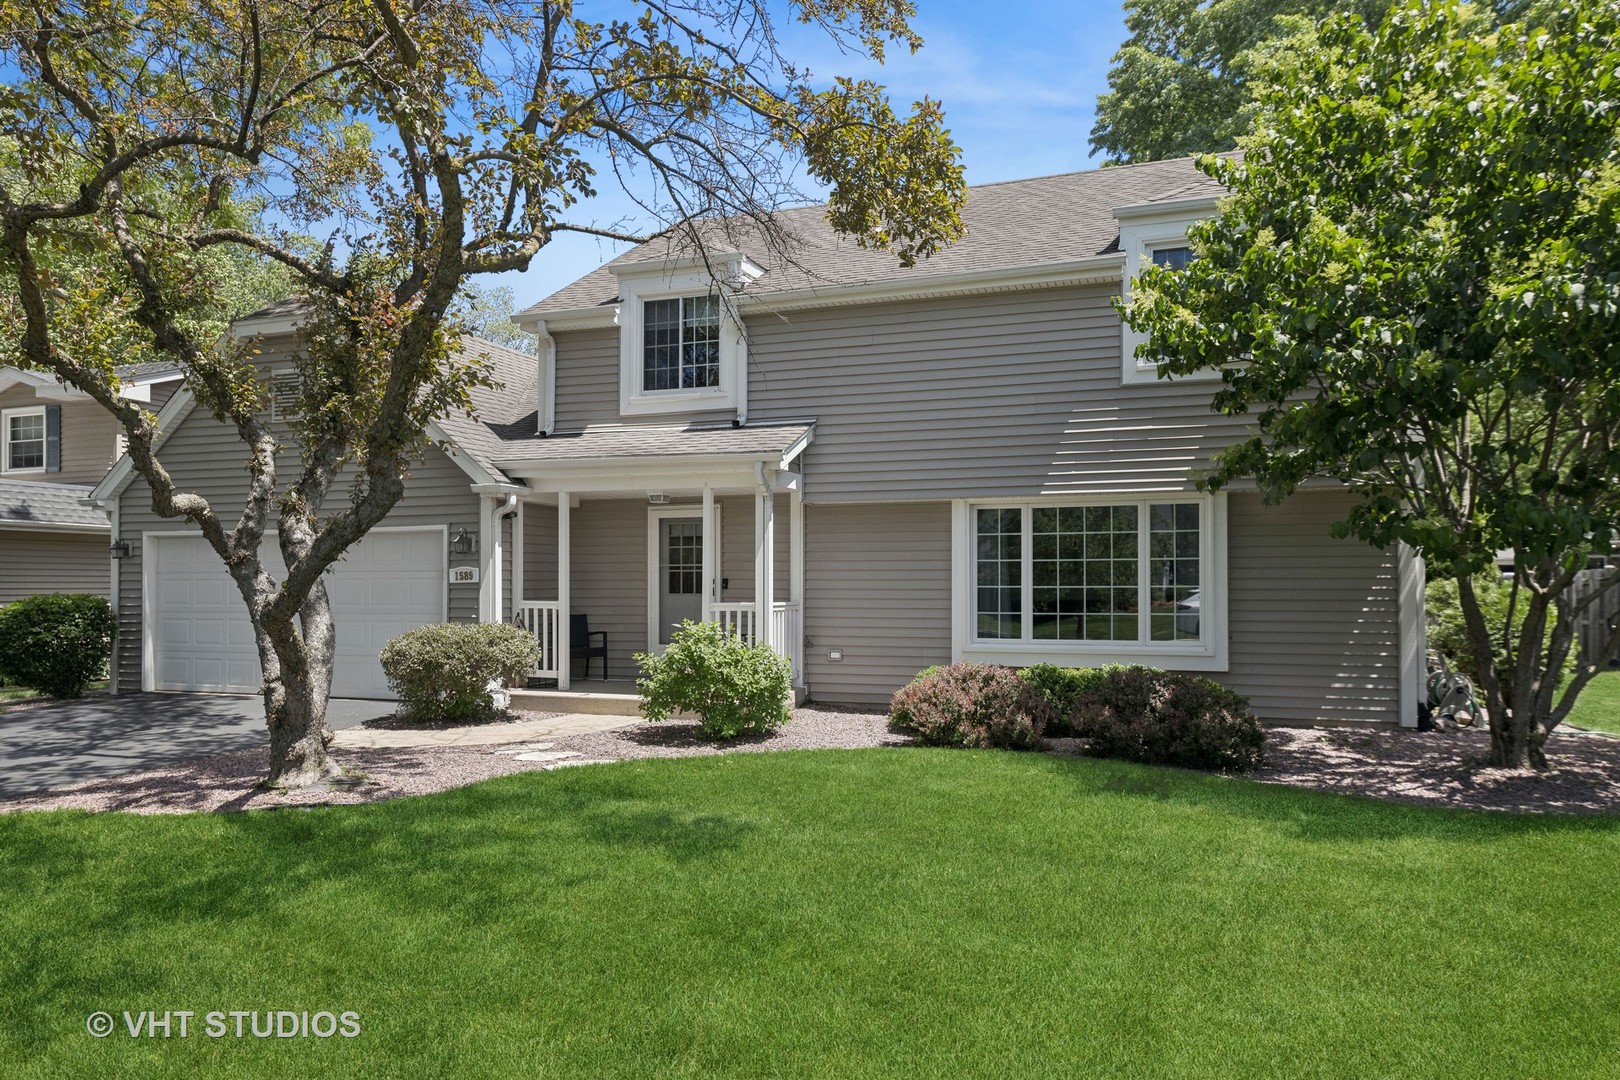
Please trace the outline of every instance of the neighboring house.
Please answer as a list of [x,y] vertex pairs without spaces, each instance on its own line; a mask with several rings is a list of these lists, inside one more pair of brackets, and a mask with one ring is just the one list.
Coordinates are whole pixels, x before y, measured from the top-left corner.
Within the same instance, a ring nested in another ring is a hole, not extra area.
[[[122,451],[121,433],[115,419],[85,393],[65,386],[46,373],[0,366],[0,605],[31,594],[58,592],[107,594],[109,587],[109,522],[105,514],[84,504],[94,484],[103,477]],[[145,364],[121,370],[126,395],[159,410],[182,380],[179,370],[171,365]]]
[[[653,243],[630,251],[517,316],[541,341],[538,360],[482,344],[507,386],[480,398],[478,418],[445,417],[398,510],[333,574],[340,641],[338,691],[377,693],[376,651],[383,630],[433,618],[521,620],[547,644],[541,675],[579,683],[561,643],[574,615],[607,634],[609,676],[631,678],[633,653],[659,649],[681,618],[717,619],[791,657],[796,685],[819,701],[881,704],[922,667],[962,659],[1009,664],[1139,662],[1205,673],[1244,693],[1267,720],[1415,723],[1422,659],[1422,569],[1414,557],[1328,536],[1349,496],[1327,484],[1268,508],[1251,489],[1201,495],[1194,479],[1213,453],[1245,434],[1243,421],[1210,413],[1208,379],[1157,380],[1111,305],[1145,260],[1181,264],[1187,224],[1212,211],[1218,190],[1184,159],[971,188],[965,239],[914,269],[834,236],[818,206],[783,215],[803,245],[786,265],[746,243],[698,261]],[[96,491],[136,553],[119,564],[119,687],[256,689],[258,678],[239,598],[192,530],[151,516],[143,486],[124,469]],[[191,417],[183,393],[167,409],[165,460],[182,483],[239,507],[244,478],[235,439],[207,417]],[[295,312],[277,309],[238,328],[263,337],[269,366],[295,342]]]

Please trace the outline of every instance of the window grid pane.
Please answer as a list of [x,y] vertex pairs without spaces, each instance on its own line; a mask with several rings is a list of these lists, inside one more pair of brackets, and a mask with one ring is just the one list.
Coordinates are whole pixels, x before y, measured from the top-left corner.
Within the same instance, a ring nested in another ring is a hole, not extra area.
[[1150,511],[1149,565],[1150,631],[1153,641],[1197,640],[1200,635],[1201,618],[1199,504],[1195,503],[1152,504]]
[[40,469],[45,467],[45,417],[41,414],[12,415],[8,419],[6,438],[6,467],[11,470]]
[[643,306],[643,390],[648,392],[719,386],[719,302],[713,295],[646,301]]
[[1185,270],[1195,256],[1190,246],[1179,246],[1154,249],[1151,254],[1152,262],[1156,265],[1178,271]]
[[1032,519],[1032,577],[1033,637],[1038,640],[1135,641],[1138,637],[1138,508],[1133,505],[1073,507],[1036,507]]
[[670,595],[693,595],[701,592],[702,554],[702,533],[701,522],[669,522],[667,526],[666,557],[667,590]]
[[976,514],[976,616],[977,636],[982,639],[1018,639],[1022,637],[1022,511],[1016,508],[1001,509],[979,509]]

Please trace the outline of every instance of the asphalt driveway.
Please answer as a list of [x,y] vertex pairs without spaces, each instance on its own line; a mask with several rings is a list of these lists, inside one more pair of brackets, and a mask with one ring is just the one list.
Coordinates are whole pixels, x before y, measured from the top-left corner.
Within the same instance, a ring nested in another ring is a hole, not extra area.
[[[138,771],[173,762],[264,744],[268,739],[261,699],[255,696],[149,693],[113,697],[103,696],[15,709],[0,713],[0,798],[7,798],[84,781]],[[328,725],[337,730],[392,712],[392,702],[335,698],[329,703]]]

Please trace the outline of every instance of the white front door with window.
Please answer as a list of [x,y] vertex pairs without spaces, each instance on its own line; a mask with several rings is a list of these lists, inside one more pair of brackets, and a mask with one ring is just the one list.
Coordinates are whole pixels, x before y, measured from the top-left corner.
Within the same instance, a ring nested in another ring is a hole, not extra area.
[[[699,506],[649,507],[647,612],[648,616],[648,650],[658,654],[670,643],[672,632],[685,620],[700,621],[703,617],[705,587],[702,512]],[[720,536],[720,507],[715,505],[711,536]],[[718,547],[714,564],[719,566]]]

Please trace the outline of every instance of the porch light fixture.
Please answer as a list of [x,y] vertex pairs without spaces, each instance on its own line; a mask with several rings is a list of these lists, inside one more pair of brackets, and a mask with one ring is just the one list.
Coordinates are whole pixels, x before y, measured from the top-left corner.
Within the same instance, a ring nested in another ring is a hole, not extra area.
[[647,495],[649,504],[654,505],[666,505],[670,502],[670,498],[669,494],[661,492],[651,492]]
[[456,554],[475,554],[479,548],[479,536],[462,526],[451,536],[448,546],[450,552]]
[[119,538],[114,540],[110,546],[110,551],[113,558],[122,559],[131,557],[132,553],[132,544],[129,539]]

